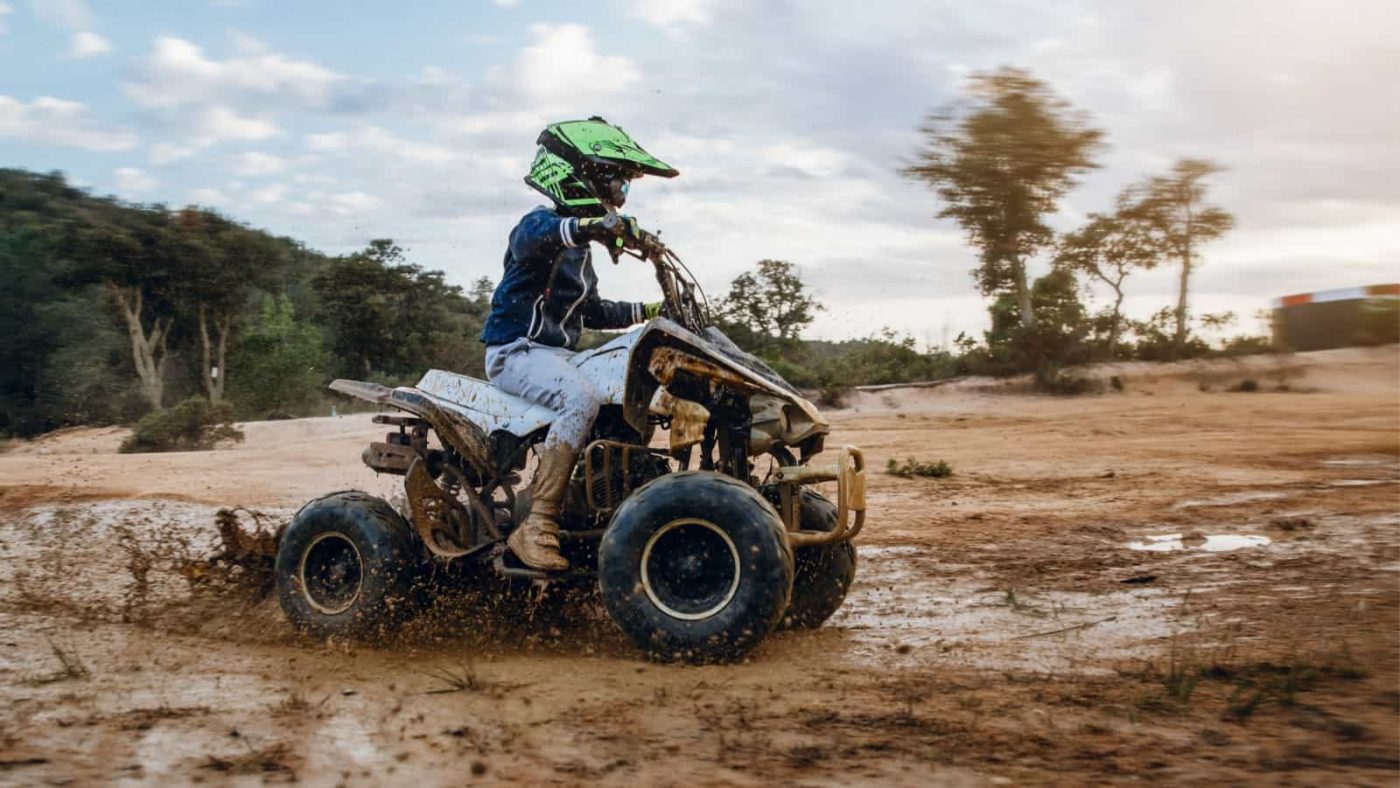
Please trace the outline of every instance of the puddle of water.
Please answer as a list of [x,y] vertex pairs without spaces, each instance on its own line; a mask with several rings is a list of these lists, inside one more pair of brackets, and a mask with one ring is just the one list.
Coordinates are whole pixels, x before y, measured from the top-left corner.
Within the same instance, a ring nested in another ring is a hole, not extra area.
[[160,782],[171,777],[170,773],[182,761],[197,759],[210,753],[220,751],[227,743],[227,736],[206,730],[160,725],[153,727],[142,735],[131,759],[141,767],[139,777],[119,781],[122,785],[144,784],[152,780]]
[[383,759],[384,755],[376,744],[363,720],[357,714],[342,714],[331,717],[322,724],[318,735],[330,743],[338,754],[361,766],[374,763]]
[[962,567],[941,563],[932,550],[861,547],[861,573],[846,602],[827,627],[800,641],[779,636],[775,648],[817,648],[827,655],[838,650],[857,663],[886,669],[894,661],[905,659],[925,664],[936,661],[982,668],[1098,673],[1105,655],[1129,657],[1171,631],[1180,595],[1149,588],[1134,588],[1100,594],[991,586]]
[[1177,533],[1147,537],[1145,540],[1130,542],[1126,545],[1131,550],[1155,552],[1167,552],[1188,550],[1206,552],[1226,552],[1244,548],[1265,546],[1271,543],[1271,539],[1261,535],[1232,535],[1228,534],[1199,536]]
[[1320,461],[1320,465],[1331,467],[1368,467],[1397,465],[1396,459],[1385,455],[1350,455],[1328,458]]
[[1174,509],[1182,509],[1202,507],[1229,506],[1249,502],[1281,499],[1287,497],[1288,493],[1281,491],[1245,491],[1206,498],[1183,500],[1174,505]]

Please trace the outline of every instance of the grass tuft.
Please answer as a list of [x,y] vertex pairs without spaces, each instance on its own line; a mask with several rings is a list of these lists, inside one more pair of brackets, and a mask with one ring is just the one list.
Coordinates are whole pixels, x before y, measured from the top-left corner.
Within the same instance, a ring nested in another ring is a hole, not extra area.
[[926,463],[913,458],[907,458],[902,464],[893,458],[889,458],[885,473],[903,478],[945,478],[953,475],[953,469],[946,461],[940,460],[935,463]]

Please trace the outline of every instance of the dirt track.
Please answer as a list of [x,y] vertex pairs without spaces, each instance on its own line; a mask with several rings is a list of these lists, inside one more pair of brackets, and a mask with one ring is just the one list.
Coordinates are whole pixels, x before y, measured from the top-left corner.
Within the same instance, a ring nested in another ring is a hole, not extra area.
[[[80,430],[11,449],[0,462],[0,784],[124,780],[455,784],[512,780],[682,785],[869,782],[960,785],[1122,781],[1395,785],[1400,762],[1400,360],[1394,347],[1196,367],[1124,367],[1125,392],[1061,400],[976,384],[866,396],[834,417],[834,440],[862,445],[878,468],[889,458],[947,459],[957,473],[944,481],[874,476],[856,588],[825,630],[775,635],[742,666],[675,667],[642,662],[597,610],[548,598],[475,614],[471,598],[446,600],[392,649],[298,641],[270,599],[252,605],[250,592],[193,593],[186,577],[168,571],[178,557],[212,549],[214,509],[236,503],[284,516],[307,498],[336,489],[392,490],[357,462],[362,443],[380,431],[363,416],[247,425],[248,442],[228,451],[127,457],[114,454],[120,430]],[[1223,391],[1247,375],[1261,383],[1257,393]]]

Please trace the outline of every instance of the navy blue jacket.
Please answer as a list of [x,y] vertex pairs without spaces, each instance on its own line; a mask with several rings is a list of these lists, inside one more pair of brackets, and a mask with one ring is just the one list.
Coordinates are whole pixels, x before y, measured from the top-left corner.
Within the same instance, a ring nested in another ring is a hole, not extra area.
[[525,337],[542,344],[573,349],[583,328],[604,329],[625,328],[644,320],[644,304],[608,301],[599,297],[596,290],[597,278],[592,266],[588,243],[578,236],[577,218],[563,216],[551,208],[540,206],[524,216],[510,233],[502,278],[493,295],[490,312],[481,335],[481,341],[489,346],[503,344]]

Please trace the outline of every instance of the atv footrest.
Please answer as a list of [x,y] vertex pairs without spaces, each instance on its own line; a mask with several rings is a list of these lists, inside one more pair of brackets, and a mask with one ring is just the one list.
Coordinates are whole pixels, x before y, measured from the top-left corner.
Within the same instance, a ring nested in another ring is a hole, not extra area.
[[596,577],[596,571],[589,569],[571,568],[562,572],[548,572],[527,567],[501,542],[493,547],[491,560],[493,569],[499,574],[506,577],[516,577],[538,581],[565,580]]

